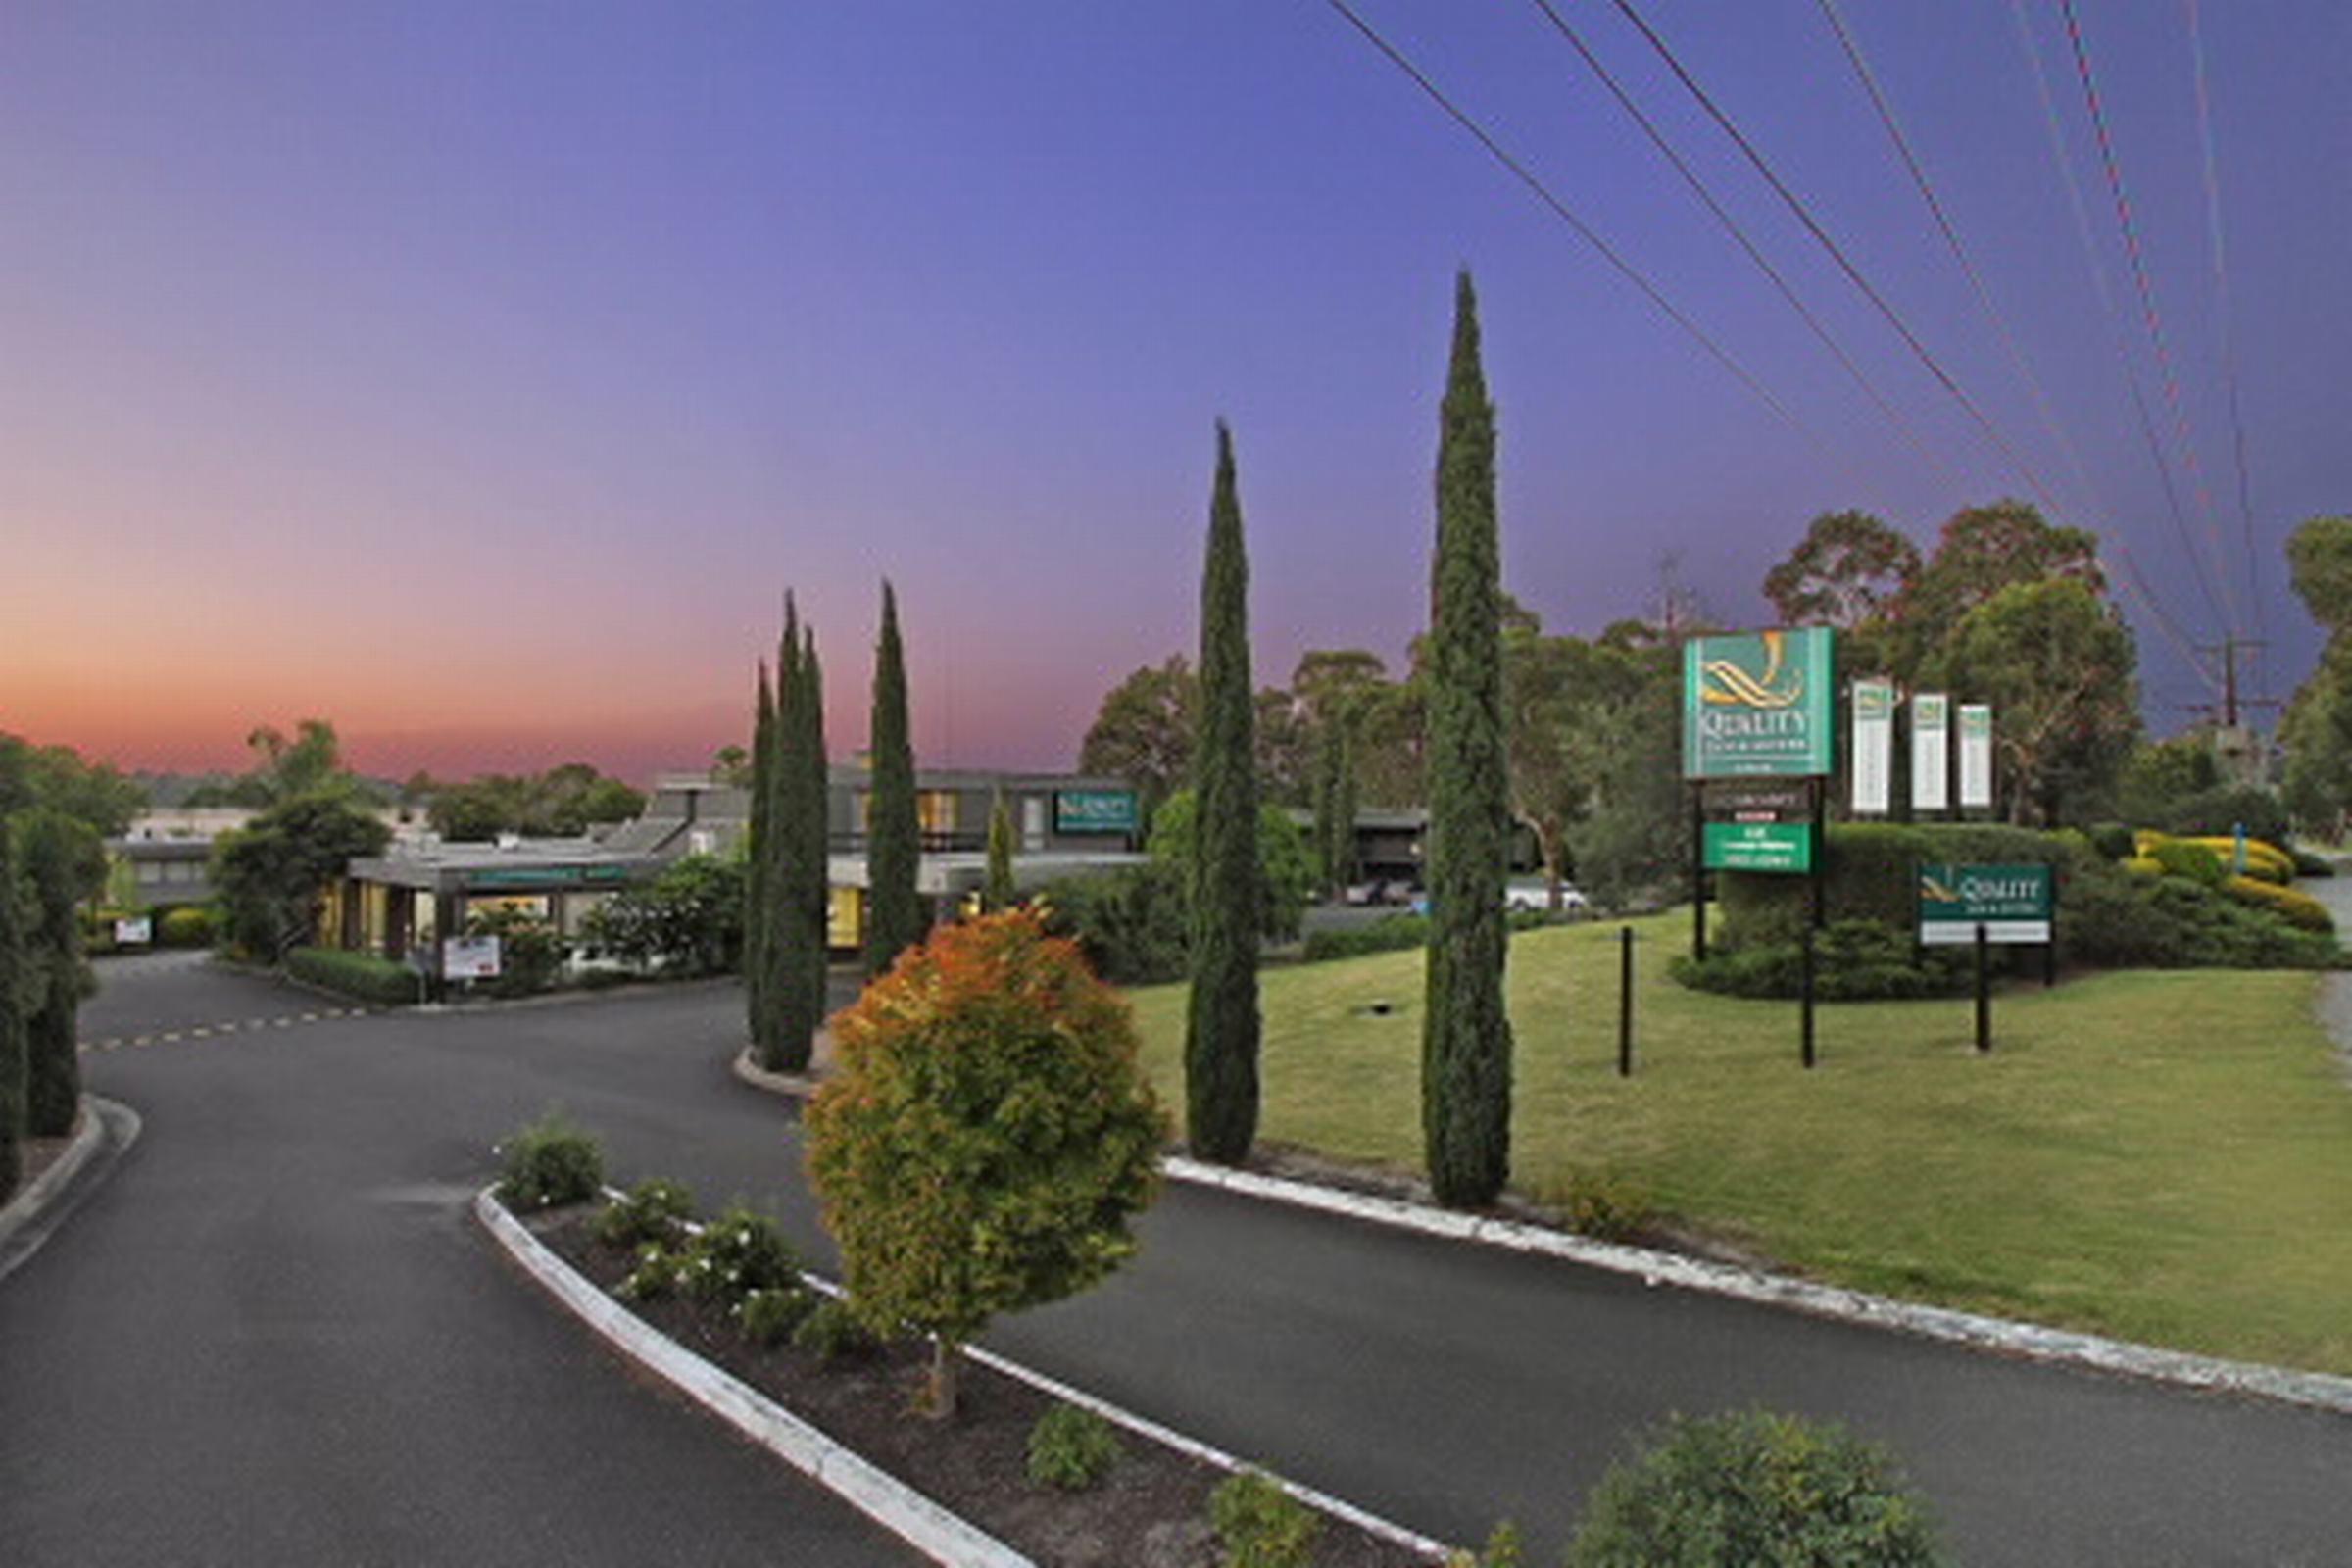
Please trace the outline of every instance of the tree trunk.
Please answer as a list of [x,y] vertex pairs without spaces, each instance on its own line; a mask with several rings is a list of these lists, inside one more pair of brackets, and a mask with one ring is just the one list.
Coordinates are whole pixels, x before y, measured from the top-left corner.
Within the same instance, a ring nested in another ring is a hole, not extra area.
[[961,1347],[944,1336],[934,1336],[932,1356],[924,1413],[931,1420],[944,1422],[955,1418],[957,1406]]

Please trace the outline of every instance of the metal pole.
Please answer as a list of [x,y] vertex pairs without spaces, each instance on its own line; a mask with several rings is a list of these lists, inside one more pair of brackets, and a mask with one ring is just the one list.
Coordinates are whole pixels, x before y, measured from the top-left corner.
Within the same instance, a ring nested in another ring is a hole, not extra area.
[[1809,923],[1803,930],[1800,945],[1800,960],[1801,1058],[1803,1067],[1810,1071],[1816,1064],[1815,1012],[1815,933]]
[[1811,808],[1811,862],[1809,879],[1810,924],[1817,929],[1826,924],[1826,828],[1828,784],[1827,780],[1812,780],[1807,782]]
[[1992,1048],[1991,1032],[1987,933],[1985,924],[1981,921],[1976,924],[1974,933],[1975,972],[1976,1050],[1981,1054],[1989,1053]]
[[1703,962],[1707,956],[1707,943],[1705,894],[1703,785],[1692,784],[1690,797],[1691,846],[1691,889],[1693,911],[1692,954],[1695,961]]
[[1627,925],[1621,928],[1621,941],[1618,1072],[1621,1077],[1631,1077],[1633,1070],[1634,1025],[1635,934],[1633,926]]

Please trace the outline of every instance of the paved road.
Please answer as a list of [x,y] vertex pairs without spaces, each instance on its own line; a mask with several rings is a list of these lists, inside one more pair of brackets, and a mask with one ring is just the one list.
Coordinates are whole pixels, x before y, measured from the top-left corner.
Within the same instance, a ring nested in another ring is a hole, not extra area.
[[[1756,1402],[1838,1417],[1900,1450],[1972,1563],[2335,1564],[2352,1535],[2352,1420],[2042,1368],[1628,1281],[1559,1263],[1463,1248],[1178,1188],[1146,1221],[1143,1258],[1101,1291],[1004,1327],[993,1342],[1039,1366],[1436,1535],[1472,1540],[1505,1514],[1529,1527],[1536,1561],[1555,1560],[1580,1498],[1629,1433],[1664,1415]],[[253,1039],[121,1051],[91,1060],[92,1083],[148,1112],[147,1180],[135,1156],[69,1234],[0,1290],[0,1409],[59,1396],[54,1376],[28,1393],[18,1344],[29,1286],[49,1291],[46,1328],[69,1333],[89,1313],[88,1353],[157,1332],[106,1299],[112,1291],[203,1307],[204,1335],[252,1336],[272,1298],[219,1276],[281,1269],[304,1300],[349,1301],[363,1314],[339,1344],[379,1365],[360,1398],[390,1398],[405,1364],[432,1365],[459,1325],[498,1329],[496,1364],[546,1368],[540,1402],[612,1400],[611,1443],[630,1420],[684,1451],[670,1412],[632,1390],[552,1387],[566,1372],[622,1381],[545,1323],[547,1309],[486,1260],[455,1215],[456,1194],[486,1171],[489,1141],[556,1101],[602,1134],[617,1174],[682,1176],[710,1203],[740,1195],[774,1210],[810,1252],[824,1256],[787,1110],[727,1076],[739,1003],[723,988],[480,1014],[332,1021]],[[73,1421],[76,1461],[50,1482],[66,1486],[93,1456],[117,1451],[148,1408],[195,1408],[189,1439],[230,1407],[260,1431],[300,1431],[304,1407],[261,1365],[249,1384],[190,1360],[178,1342],[141,1379],[99,1364]],[[471,1430],[474,1453],[496,1455],[497,1415],[455,1375],[418,1402]],[[200,1217],[223,1205],[251,1215],[236,1267],[202,1248]],[[277,1439],[227,1474],[245,1497],[268,1496],[271,1464],[300,1456]],[[432,1261],[395,1294],[379,1297],[368,1257],[391,1252]],[[207,1005],[230,980],[195,974],[171,982]],[[366,1224],[362,1237],[341,1239],[327,1216]],[[406,1455],[369,1450],[393,1475]],[[323,1381],[337,1354],[302,1371]]]
[[[482,1239],[463,1205],[489,1170],[488,1141],[557,1094],[564,1062],[541,1054],[468,1059],[454,1031],[428,1050],[432,1026],[364,1017],[121,1049],[86,1058],[91,1087],[134,1104],[146,1118],[140,1140],[43,1249],[0,1285],[0,1556],[14,1568],[44,1564],[544,1564],[800,1563],[869,1568],[916,1561],[854,1512],[671,1397],[637,1384]],[[317,999],[261,981],[160,964],[107,965],[106,988],[83,1015],[91,1037],[312,1012]]]

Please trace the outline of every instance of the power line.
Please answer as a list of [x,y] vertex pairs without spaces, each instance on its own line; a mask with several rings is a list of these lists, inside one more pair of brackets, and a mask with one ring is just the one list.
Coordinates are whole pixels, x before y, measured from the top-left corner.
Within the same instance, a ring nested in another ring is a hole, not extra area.
[[1946,245],[1967,279],[2033,400],[2040,417],[2096,511],[2106,511],[2072,439],[2058,419],[2047,393],[2033,368],[2010,322],[1993,296],[1895,116],[1889,98],[1867,60],[1835,0],[1817,0],[1820,7]]
[[1585,41],[1548,0],[1533,1],[1702,205],[1753,265],[1762,272],[1854,382],[1882,412],[1915,453],[1946,480],[1956,477],[1947,464],[1928,447],[1913,424],[1871,379],[1724,206]]
[[2194,542],[2128,339],[2120,309],[2095,241],[2087,203],[2075,173],[2057,105],[2022,0],[2010,0],[2011,18],[2042,109],[2049,149],[2074,216],[2081,250],[2124,373],[2138,427],[2160,482],[2161,491],[2182,552],[2216,624],[2227,627],[2227,619]]
[[2141,308],[2142,319],[2153,345],[2163,390],[2189,475],[2214,544],[2214,559],[2223,599],[2229,611],[2224,623],[2234,630],[2237,618],[2209,491],[2187,426],[2185,411],[2134,220],[2080,23],[2073,0],[2057,0],[2091,120],[2101,162],[2125,240],[2126,253]]
[[1843,462],[1842,454],[1787,408],[1754,374],[1565,204],[1555,193],[1372,26],[1345,0],[1326,1],[1493,157],[1664,315],[1690,336],[1788,425]]
[[2248,592],[2256,633],[2257,670],[2262,662],[2260,651],[2267,648],[2264,607],[2260,589],[2259,555],[2256,545],[2231,301],[2216,148],[2208,79],[2208,62],[2203,40],[2198,0],[2184,0],[2192,63],[2207,212],[2238,501],[2247,564]]
[[1879,289],[1864,274],[1739,127],[1717,104],[1629,0],[1613,0],[1617,8],[1640,32],[1675,75],[1865,298],[1876,308],[1929,372],[1958,404],[2052,514],[2064,513],[2036,472],[1928,348]]

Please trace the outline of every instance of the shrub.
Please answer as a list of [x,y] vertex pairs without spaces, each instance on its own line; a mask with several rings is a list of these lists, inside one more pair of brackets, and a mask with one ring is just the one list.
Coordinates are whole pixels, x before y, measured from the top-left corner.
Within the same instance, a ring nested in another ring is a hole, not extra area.
[[2145,847],[2146,858],[2154,859],[2167,876],[2180,877],[2204,887],[2219,887],[2230,875],[2220,858],[2203,845],[2187,840],[2157,837]]
[[[1834,921],[1873,920],[1889,929],[1908,932],[1913,920],[1917,865],[1949,862],[2048,863],[2056,867],[2061,897],[2077,869],[2102,863],[2082,834],[2046,832],[1988,823],[1926,824],[1836,823],[1828,828],[1824,866],[1828,913]],[[1716,876],[1724,911],[1724,946],[1735,948],[1795,941],[1805,916],[1805,877],[1723,871]]]
[[[2293,881],[2294,861],[2286,852],[2260,840],[2249,838],[2245,844],[2246,864],[2244,874],[2281,886]],[[2214,837],[2188,840],[2210,851],[2228,871],[2235,871],[2237,845],[2234,837]]]
[[1429,924],[1427,916],[1408,913],[1395,913],[1367,924],[1349,928],[1318,930],[1305,937],[1303,961],[1314,962],[1422,947],[1427,943]]
[[1116,985],[1143,985],[1173,981],[1187,974],[1189,936],[1187,906],[1178,871],[1166,863],[1154,862],[1062,880],[1044,887],[1036,898],[1052,934],[1076,941],[1098,974]]
[[954,1413],[956,1349],[998,1313],[1056,1300],[1098,1282],[1135,1250],[1128,1220],[1152,1199],[1167,1124],[1138,1064],[1134,1025],[1125,1004],[1090,973],[1073,944],[1049,937],[1034,912],[1014,910],[943,928],[906,955],[835,1020],[836,1067],[804,1115],[810,1175],[843,1259],[850,1299],[877,1333],[908,1328],[936,1338],[930,1412]]
[[495,908],[472,914],[466,923],[468,937],[498,937],[500,974],[483,988],[494,997],[525,996],[552,988],[564,963],[564,943],[549,925],[518,909]]
[[1454,1552],[1447,1560],[1446,1568],[1523,1568],[1524,1548],[1522,1537],[1516,1525],[1507,1519],[1495,1525],[1482,1550],[1474,1554],[1465,1549]]
[[1034,1424],[1027,1443],[1026,1472],[1032,1484],[1068,1491],[1086,1490],[1097,1484],[1119,1459],[1122,1449],[1108,1420],[1091,1410],[1057,1401]]
[[2240,904],[2269,911],[2300,929],[2333,936],[2335,929],[2333,918],[2325,905],[2311,896],[2248,876],[2231,876],[2224,885],[2224,890]]
[[2330,937],[2294,928],[2276,915],[2234,902],[2225,893],[2177,876],[2134,874],[2134,861],[2076,878],[2062,911],[2058,934],[2062,950],[2075,961],[2116,967],[2328,968],[2336,965],[2340,952]]
[[497,1196],[512,1209],[525,1211],[591,1200],[601,1189],[603,1177],[602,1153],[595,1140],[555,1111],[514,1133],[502,1148],[503,1161]]
[[407,1005],[417,1002],[421,980],[416,972],[399,962],[368,954],[323,948],[295,948],[285,956],[285,970],[293,978],[368,1003],[384,1005]]
[[640,1301],[667,1298],[679,1289],[681,1268],[685,1260],[683,1255],[660,1241],[648,1241],[638,1246],[635,1265],[617,1288],[616,1294],[626,1300]]
[[[1970,984],[1973,959],[1965,949],[1940,947],[1916,951],[1909,933],[1873,919],[1842,919],[1831,922],[1815,938],[1815,996],[1822,1002],[1900,1000],[1958,994]],[[1788,999],[1800,995],[1802,958],[1798,940],[1794,937],[1747,947],[1713,950],[1703,963],[1682,955],[1670,962],[1671,976],[1688,987],[1747,998]],[[2006,948],[1995,948],[1991,960],[2006,969],[2014,960]]]
[[666,1243],[677,1233],[678,1223],[690,1217],[694,1205],[690,1192],[683,1184],[654,1177],[640,1182],[626,1194],[610,1200],[595,1222],[594,1233],[599,1241],[615,1248],[634,1248],[646,1243]]
[[2330,877],[2337,873],[2333,861],[2318,855],[2295,846],[2289,845],[2285,848],[2292,860],[2295,875],[2300,878]]
[[1259,1471],[1243,1470],[1218,1486],[1210,1494],[1211,1521],[1224,1549],[1223,1568],[1305,1568],[1322,1526],[1322,1518]]
[[2260,788],[2240,787],[2206,790],[2180,800],[2161,815],[2155,825],[2170,833],[2192,836],[2231,836],[2241,825],[2248,836],[2272,843],[2282,843],[2289,837],[2290,825],[2283,806],[2276,794]]
[[2122,860],[2136,854],[2135,840],[2132,830],[2123,823],[2110,821],[2096,824],[2086,830],[2086,836],[2094,851],[2102,858],[2109,860]]
[[830,1298],[815,1303],[791,1332],[791,1344],[797,1348],[827,1362],[869,1353],[879,1342],[846,1300]]
[[1564,1181],[1556,1205],[1561,1220],[1576,1233],[1601,1241],[1621,1242],[1640,1234],[1651,1221],[1655,1213],[1648,1193],[1633,1182],[1601,1173],[1571,1172]]
[[1843,1568],[1908,1568],[1944,1562],[1929,1511],[1883,1451],[1830,1425],[1758,1410],[1694,1420],[1673,1418],[1642,1454],[1613,1465],[1590,1497],[1567,1556],[1569,1568],[1690,1568],[1720,1564],[1839,1565]]
[[199,948],[212,946],[220,925],[212,909],[203,906],[182,906],[168,909],[158,918],[155,930],[157,945],[170,948]]
[[688,1294],[704,1301],[734,1301],[754,1291],[797,1286],[800,1282],[800,1262],[772,1220],[739,1205],[707,1224],[687,1247],[679,1281]]
[[816,1295],[806,1287],[798,1285],[752,1289],[732,1310],[747,1341],[763,1348],[777,1345],[791,1339],[816,1306]]

